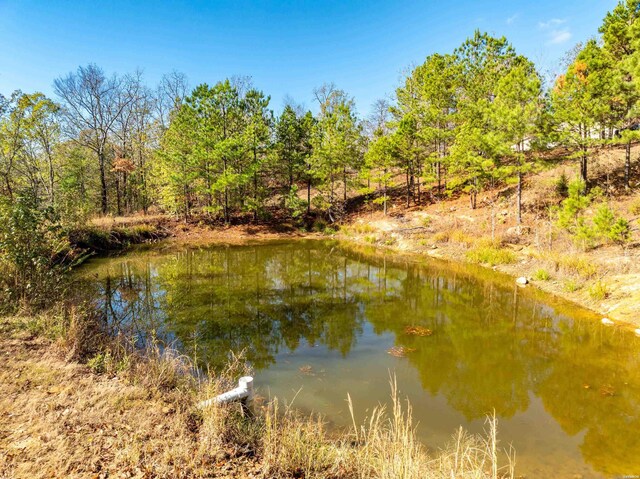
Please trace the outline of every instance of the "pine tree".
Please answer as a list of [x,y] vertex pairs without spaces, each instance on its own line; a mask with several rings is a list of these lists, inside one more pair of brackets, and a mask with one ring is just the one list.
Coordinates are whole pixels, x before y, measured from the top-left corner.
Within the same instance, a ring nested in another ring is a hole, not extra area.
[[508,74],[517,61],[516,53],[505,38],[496,38],[476,31],[473,38],[468,39],[456,51],[459,64],[459,89],[456,118],[458,125],[455,142],[451,149],[452,170],[458,177],[451,183],[451,187],[462,186],[464,191],[469,193],[471,207],[475,208],[477,204],[477,196],[487,182],[491,183],[503,178],[506,172],[501,166],[499,162],[503,152],[503,143],[494,123],[496,90],[501,78]]
[[588,189],[588,159],[590,147],[600,143],[602,130],[611,117],[611,106],[608,100],[610,96],[609,88],[612,81],[612,66],[609,58],[598,45],[594,39],[587,43],[567,69],[566,73],[558,77],[551,94],[551,105],[557,136],[560,143],[569,147],[575,151],[574,155],[580,159],[580,177]]
[[625,187],[630,188],[631,164],[631,142],[640,138],[640,131],[630,129],[640,121],[640,108],[638,104],[640,97],[640,69],[635,69],[636,65],[640,65],[639,59],[640,53],[640,0],[627,0],[619,3],[612,11],[608,12],[599,31],[602,35],[603,43],[603,49],[611,58],[612,77],[608,86],[613,117],[613,126],[619,131],[614,140],[618,140],[624,144],[626,149],[625,158]]
[[[317,94],[320,105],[320,112],[318,121],[315,127],[312,142],[313,152],[310,158],[310,171],[317,184],[320,191],[320,205],[332,222],[340,216],[347,200],[349,170],[357,164],[362,154],[362,141],[361,126],[358,121],[354,109],[354,103],[342,90],[337,90],[331,86],[325,86]],[[342,181],[343,198],[342,205],[339,204],[337,186]]]
[[517,219],[519,225],[522,221],[522,199],[523,177],[534,168],[533,158],[527,158],[527,152],[530,148],[534,140],[543,107],[542,98],[542,82],[532,62],[520,57],[518,63],[505,75],[500,79],[496,88],[496,96],[494,102],[494,111],[495,117],[492,122],[501,136],[503,155],[511,160],[511,168],[517,177]]

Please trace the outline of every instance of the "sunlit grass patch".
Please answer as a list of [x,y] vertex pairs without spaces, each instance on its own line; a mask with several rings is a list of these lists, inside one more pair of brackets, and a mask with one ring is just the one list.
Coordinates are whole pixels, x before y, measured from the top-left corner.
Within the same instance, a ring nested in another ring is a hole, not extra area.
[[448,242],[450,237],[450,233],[449,232],[445,230],[446,231],[439,231],[434,234],[432,238],[435,243],[444,243]]
[[547,281],[551,279],[551,275],[550,274],[546,269],[541,268],[536,270],[533,274],[533,278],[534,280],[543,281]]
[[598,274],[598,266],[592,261],[582,256],[559,254],[561,255],[556,255],[555,259],[556,268],[566,274],[574,274],[585,280],[587,280]]
[[588,292],[590,297],[595,300],[603,300],[607,298],[610,293],[607,284],[599,280],[588,288]]
[[468,235],[468,234],[461,230],[456,229],[450,232],[449,237],[449,242],[457,243],[469,247],[474,241],[474,239]]
[[510,264],[516,262],[517,257],[513,251],[509,249],[500,247],[497,243],[485,242],[480,242],[478,245],[468,251],[466,255],[467,260],[474,263],[486,264],[492,266],[503,264]]
[[361,235],[365,234],[374,233],[377,229],[368,223],[364,222],[357,222],[352,224],[345,228],[344,226],[341,231],[347,230],[355,234]]
[[583,287],[582,283],[579,282],[573,279],[568,279],[564,282],[563,287],[564,291],[569,292],[573,292],[577,291]]

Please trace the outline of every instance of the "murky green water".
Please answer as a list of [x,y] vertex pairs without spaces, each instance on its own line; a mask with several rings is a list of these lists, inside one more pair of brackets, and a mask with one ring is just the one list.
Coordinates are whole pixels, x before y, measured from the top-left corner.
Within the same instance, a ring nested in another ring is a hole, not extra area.
[[[349,392],[360,414],[389,398],[389,374],[395,374],[401,393],[411,400],[421,439],[431,447],[443,446],[460,424],[474,433],[483,431],[485,415],[495,410],[499,420],[499,435],[503,447],[512,443],[517,452],[517,472],[528,477],[598,477],[610,475],[640,475],[640,340],[630,333],[600,324],[591,314],[488,272],[489,278],[468,274],[463,267],[436,262],[427,264],[355,252],[330,242],[296,241],[169,251],[135,252],[123,257],[92,260],[83,271],[92,293],[112,321],[137,330],[142,338],[152,329],[190,354],[195,351],[200,362],[223,365],[230,351],[246,351],[262,394],[292,400],[299,409],[324,413],[336,425],[349,423],[346,399]],[[413,325],[433,330],[432,336],[417,336],[406,331]],[[387,353],[392,348],[404,347],[404,358]]]

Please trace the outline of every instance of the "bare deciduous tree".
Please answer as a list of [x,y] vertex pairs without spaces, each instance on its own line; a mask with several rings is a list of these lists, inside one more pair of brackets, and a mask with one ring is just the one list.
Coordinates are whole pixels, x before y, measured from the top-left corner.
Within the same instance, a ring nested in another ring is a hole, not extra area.
[[156,90],[156,100],[155,107],[162,130],[165,131],[169,124],[171,112],[179,106],[189,94],[189,85],[188,80],[185,74],[174,70],[167,74],[163,75]]
[[63,103],[62,113],[65,131],[71,139],[95,152],[99,167],[101,188],[101,208],[103,215],[108,212],[108,193],[106,171],[106,147],[115,122],[119,119],[123,112],[135,99],[135,95],[131,94],[128,78],[115,75],[108,77],[97,65],[91,64],[85,67],[79,67],[77,71],[54,81],[54,91],[61,99]]

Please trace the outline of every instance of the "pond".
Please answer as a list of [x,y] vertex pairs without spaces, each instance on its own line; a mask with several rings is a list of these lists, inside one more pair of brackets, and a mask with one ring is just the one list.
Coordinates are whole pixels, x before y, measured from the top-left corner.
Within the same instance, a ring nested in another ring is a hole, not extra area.
[[599,477],[640,474],[640,340],[622,328],[602,326],[594,314],[529,287],[524,288],[490,270],[352,249],[333,241],[299,240],[197,248],[141,250],[120,257],[93,259],[81,271],[89,292],[113,322],[135,329],[141,339],[153,331],[202,363],[221,368],[231,351],[244,353],[253,368],[261,395],[291,401],[301,410],[323,413],[332,424],[347,426],[350,422],[346,399],[349,392],[361,420],[375,405],[389,401],[389,375],[395,375],[401,395],[410,399],[420,439],[431,448],[443,447],[460,425],[472,432],[483,432],[486,415],[495,411],[499,421],[499,438],[503,447],[512,444],[517,452],[517,473],[528,477]]

